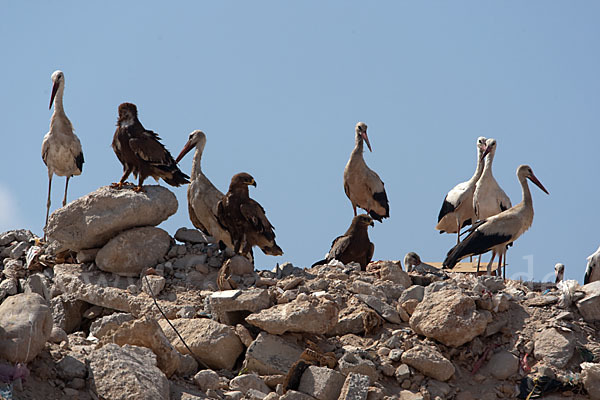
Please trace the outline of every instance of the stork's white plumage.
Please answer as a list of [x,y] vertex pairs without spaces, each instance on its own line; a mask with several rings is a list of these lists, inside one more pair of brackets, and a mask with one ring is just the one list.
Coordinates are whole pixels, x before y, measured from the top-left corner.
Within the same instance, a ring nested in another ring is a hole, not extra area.
[[486,140],[486,148],[484,153],[485,163],[482,174],[476,184],[473,196],[473,207],[477,220],[482,220],[488,218],[512,207],[510,199],[498,184],[493,175],[492,168],[494,158],[497,144],[495,139],[491,138]]
[[564,264],[560,263],[557,263],[554,268],[555,270],[555,284],[557,284],[562,281],[564,280],[564,271],[565,267]]
[[465,226],[471,224],[476,221],[473,205],[473,197],[476,184],[482,174],[484,166],[484,160],[482,156],[486,148],[486,137],[479,137],[476,144],[477,152],[477,164],[475,172],[471,179],[465,182],[460,183],[448,192],[444,200],[438,216],[438,223],[435,228],[442,233],[457,233],[457,243],[460,243],[460,229]]
[[382,222],[382,218],[389,218],[389,204],[383,182],[376,172],[372,171],[366,164],[363,157],[363,142],[366,142],[370,151],[371,149],[370,143],[367,134],[367,125],[362,122],[357,122],[355,129],[355,145],[344,171],[344,189],[347,196],[352,204],[354,212],[354,216],[357,216],[356,208],[359,207],[363,209],[375,220]]
[[195,148],[190,181],[187,192],[189,217],[194,226],[209,235],[214,237],[217,242],[222,241],[230,250],[234,248],[230,235],[219,223],[217,219],[217,204],[224,196],[202,172],[201,163],[203,153],[206,142],[206,135],[200,130],[195,130],[189,135],[189,139],[175,161],[178,162],[190,151]]
[[84,161],[81,144],[78,138],[74,133],[73,127],[70,121],[65,114],[63,106],[63,97],[65,81],[63,71],[57,70],[52,75],[52,79],[53,85],[49,108],[54,104],[54,110],[51,119],[49,132],[45,135],[42,145],[42,158],[47,167],[49,183],[48,188],[47,209],[45,226],[47,225],[50,206],[51,204],[51,186],[53,174],[66,177],[65,191],[62,205],[66,206],[67,192],[70,177],[81,174]]
[[[485,159],[485,165],[482,174],[476,184],[473,196],[473,206],[476,220],[482,220],[495,215],[505,210],[509,209],[512,205],[510,199],[498,184],[493,175],[492,168],[495,152],[497,147],[497,143],[495,139],[491,138],[486,140],[486,148],[483,156]],[[481,259],[481,255],[478,261],[477,272],[479,272],[479,266]]]
[[529,179],[548,195],[548,192],[535,176],[531,168],[526,165],[520,165],[517,170],[517,176],[522,188],[523,200],[518,204],[494,216],[474,224],[469,234],[462,242],[451,249],[443,263],[444,267],[453,268],[460,259],[492,250],[492,257],[487,267],[488,274],[490,274],[492,263],[496,255],[499,254],[499,265],[501,265],[502,257],[506,251],[506,246],[520,237],[531,226],[534,214],[532,198],[527,181]]
[[598,250],[587,258],[587,265],[584,280],[584,285],[595,281],[600,281],[600,246]]

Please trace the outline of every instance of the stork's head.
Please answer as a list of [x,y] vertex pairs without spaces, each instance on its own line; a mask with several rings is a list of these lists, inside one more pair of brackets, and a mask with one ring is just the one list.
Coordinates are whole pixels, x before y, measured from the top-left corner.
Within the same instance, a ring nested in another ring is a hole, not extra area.
[[188,140],[184,147],[176,159],[176,162],[178,162],[190,151],[195,147],[201,152],[202,152],[206,143],[206,137],[203,131],[199,130],[194,130],[196,131],[191,132],[189,136]]
[[412,270],[414,266],[420,265],[422,263],[420,258],[418,254],[414,252],[410,252],[405,255],[404,262],[405,267],[408,273]]
[[236,174],[232,177],[230,185],[230,190],[235,187],[246,187],[250,185],[254,186],[255,187],[257,186],[256,182],[253,177],[249,174],[244,172]]
[[477,140],[477,144],[478,153],[481,154],[485,151],[486,147],[486,138],[482,136],[479,136]]
[[484,151],[481,156],[481,159],[485,158],[488,154],[491,154],[490,158],[493,158],[494,155],[496,150],[496,140],[492,138],[490,138],[486,140],[485,147]]
[[523,181],[524,179],[528,179],[541,189],[543,191],[547,194],[549,194],[549,193],[542,184],[536,177],[533,172],[530,166],[526,165],[520,165],[517,170],[517,176],[519,180],[519,181]]
[[125,127],[130,125],[134,122],[137,117],[137,108],[135,104],[126,102],[119,105],[118,110],[118,115],[119,113],[117,124],[118,126]]
[[565,267],[564,264],[560,263],[557,263],[554,268],[555,270],[555,283],[557,283],[563,280],[564,278],[564,271]]
[[359,122],[356,124],[355,131],[357,140],[359,137],[360,139],[365,141],[370,151],[372,151],[370,143],[367,134],[367,125],[363,122]]
[[362,226],[366,227],[370,226],[374,226],[374,224],[373,220],[369,215],[365,214],[360,214],[356,216],[353,219],[352,223],[356,225],[357,226]]
[[51,78],[53,83],[50,102],[49,106],[49,110],[51,108],[54,101],[55,96],[58,91],[59,87],[63,86],[64,88],[64,75],[62,71],[61,70],[57,70],[52,74]]

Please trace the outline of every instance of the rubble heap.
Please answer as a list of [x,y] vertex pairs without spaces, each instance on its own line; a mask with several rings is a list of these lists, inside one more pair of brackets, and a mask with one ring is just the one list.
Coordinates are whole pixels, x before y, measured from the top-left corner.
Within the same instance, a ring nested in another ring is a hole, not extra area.
[[[303,270],[287,262],[271,271],[255,271],[247,259],[219,250],[217,243],[197,230],[180,228],[173,238],[147,221],[113,231],[109,238],[102,227],[97,231],[103,240],[85,239],[96,247],[74,249],[59,242],[42,246],[27,229],[0,233],[0,396],[22,399],[320,399],[473,399],[526,398],[531,391],[558,398],[600,399],[600,283],[543,287],[494,277],[404,271],[399,261],[373,261],[363,272],[358,265],[336,262]],[[141,243],[155,253],[138,264],[132,256]],[[232,289],[220,291],[217,285],[223,278]],[[60,210],[65,219],[75,201]],[[61,224],[56,223],[51,232],[58,232]]]

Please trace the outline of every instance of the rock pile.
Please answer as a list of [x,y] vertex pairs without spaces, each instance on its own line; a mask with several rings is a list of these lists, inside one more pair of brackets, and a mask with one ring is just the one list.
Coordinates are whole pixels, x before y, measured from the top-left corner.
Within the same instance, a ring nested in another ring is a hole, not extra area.
[[[163,187],[140,193],[102,189],[54,213],[47,233],[54,242],[40,250],[31,231],[19,230],[0,234],[0,395],[23,399],[320,399],[463,399],[527,398],[530,379],[554,380],[558,398],[599,399],[600,355],[600,287],[593,283],[568,293],[573,303],[561,302],[565,294],[551,286],[545,291],[528,284],[496,278],[415,271],[406,274],[399,261],[374,261],[363,272],[358,265],[334,262],[305,270],[286,263],[270,271],[255,271],[242,260],[232,257],[199,231],[182,228],[172,237],[154,226],[177,209]],[[118,201],[153,204],[138,217],[121,215],[112,222],[100,221]],[[219,269],[227,260],[231,290],[218,291]],[[153,302],[155,298],[167,320]]]

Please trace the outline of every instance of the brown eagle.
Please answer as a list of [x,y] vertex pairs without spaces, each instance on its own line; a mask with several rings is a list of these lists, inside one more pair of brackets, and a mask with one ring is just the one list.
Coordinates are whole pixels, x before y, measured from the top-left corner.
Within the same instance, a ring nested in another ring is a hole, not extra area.
[[362,270],[364,271],[371,260],[374,252],[374,244],[369,240],[368,233],[368,226],[374,226],[373,218],[366,214],[359,214],[353,218],[351,225],[343,235],[336,238],[333,242],[330,250],[325,259],[317,262],[312,265],[313,267],[317,265],[325,264],[334,259],[346,264],[352,262],[356,262],[360,264]]
[[234,247],[235,254],[252,254],[252,246],[258,246],[265,254],[277,256],[282,255],[283,251],[275,242],[274,228],[269,221],[262,206],[257,202],[249,197],[248,185],[257,186],[253,177],[247,173],[238,173],[232,177],[229,190],[217,205],[217,217],[219,222],[230,234]]
[[139,177],[138,184],[133,190],[142,191],[142,183],[149,175],[157,180],[161,178],[171,186],[178,186],[189,183],[189,176],[181,172],[171,154],[160,141],[160,137],[155,132],[145,129],[140,122],[137,115],[137,107],[131,103],[122,103],[118,109],[117,128],[113,138],[112,147],[117,157],[123,166],[124,173],[119,182],[111,186],[121,188],[128,177],[132,172],[135,177]]

